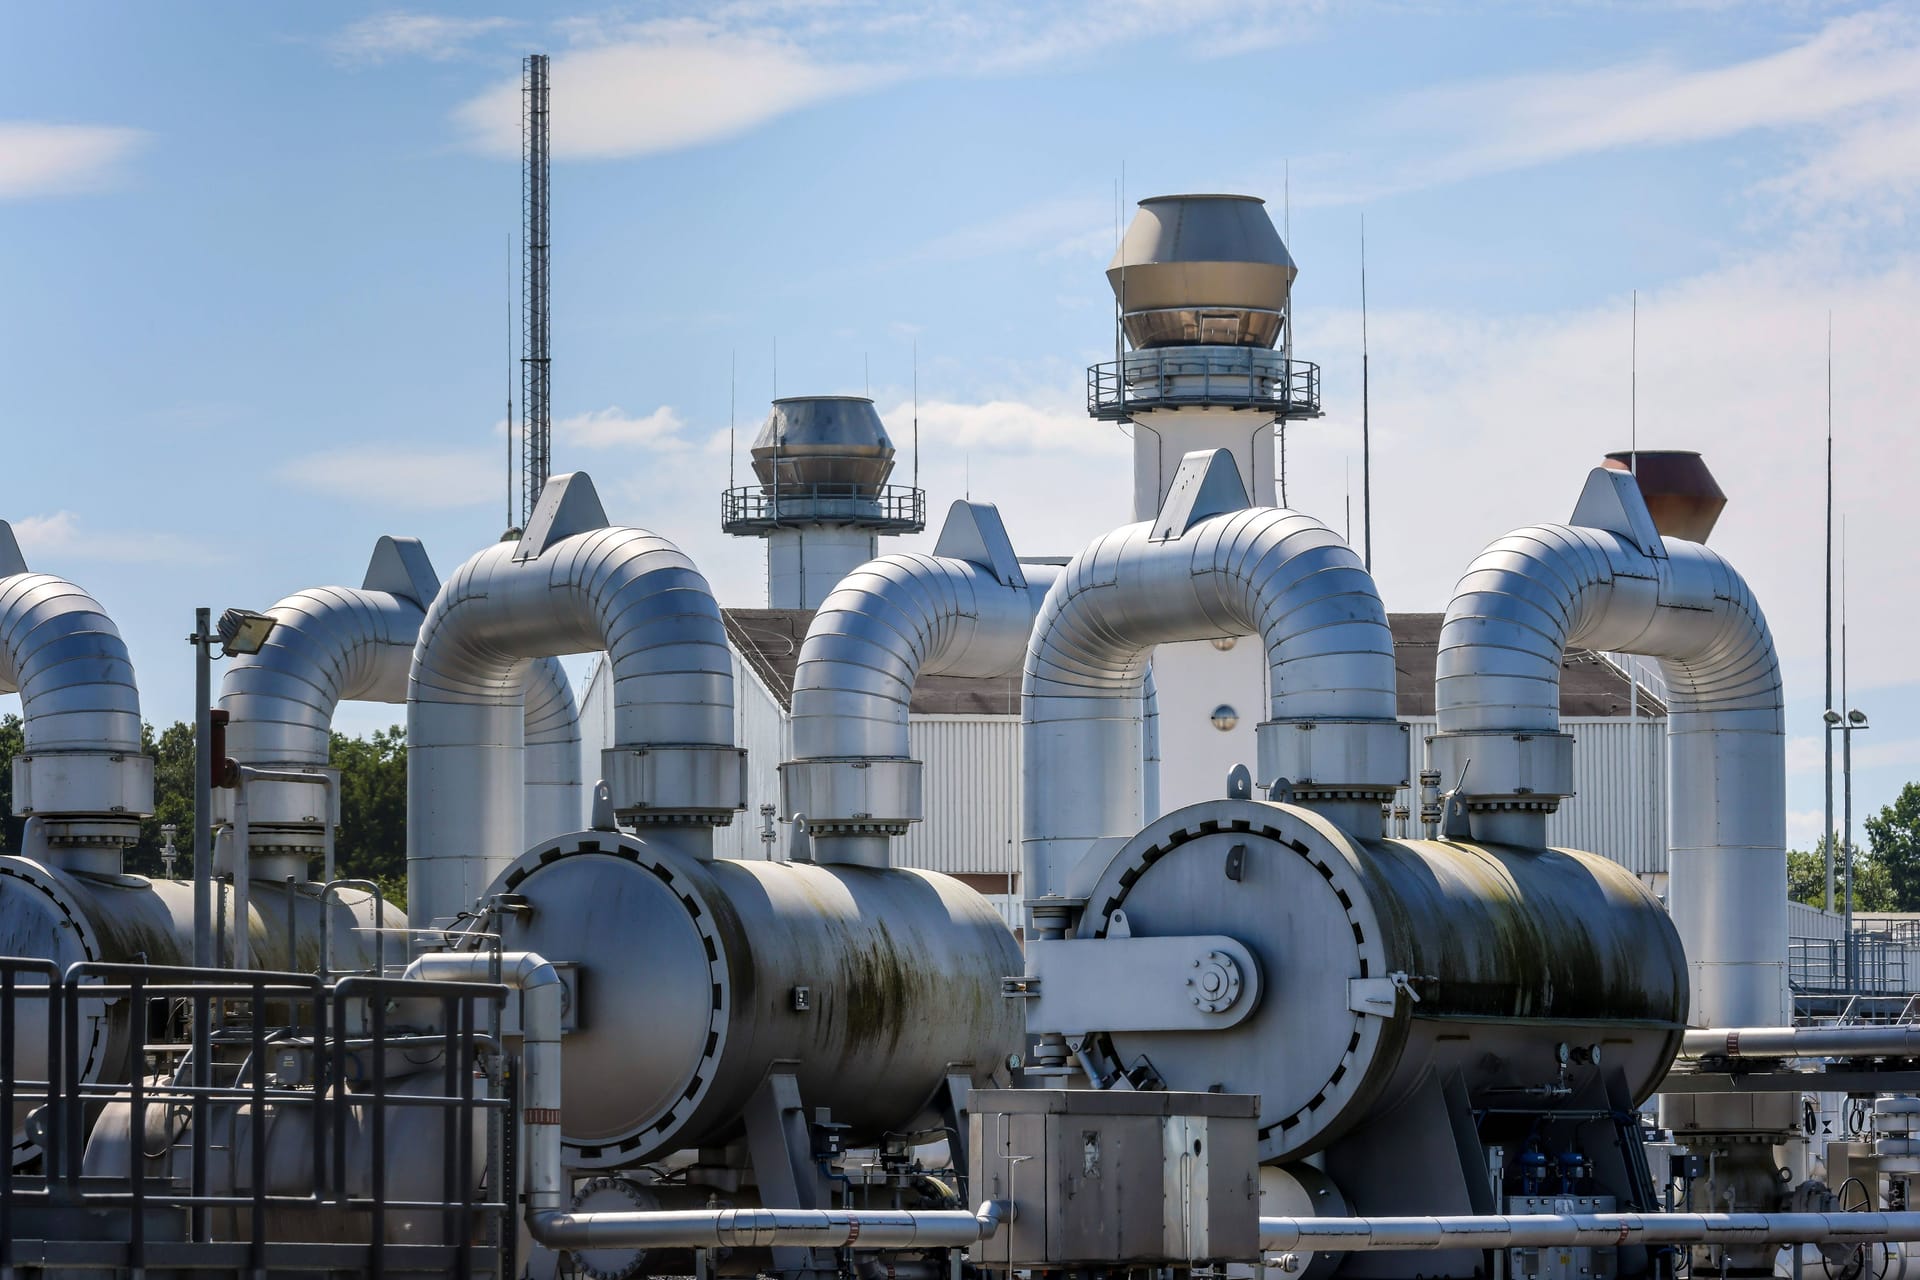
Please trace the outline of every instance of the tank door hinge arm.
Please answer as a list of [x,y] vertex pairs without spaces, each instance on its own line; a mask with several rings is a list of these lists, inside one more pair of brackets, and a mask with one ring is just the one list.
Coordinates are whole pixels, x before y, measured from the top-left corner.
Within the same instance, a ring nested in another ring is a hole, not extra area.
[[1026,998],[1028,1031],[1079,1036],[1094,1032],[1223,1030],[1241,1023],[1258,1005],[1263,976],[1250,950],[1234,939],[1216,935],[1169,937],[1039,940],[1028,943],[1028,974],[1003,986],[1005,994]]
[[1349,978],[1349,1009],[1353,1012],[1382,1017],[1391,1017],[1399,1010],[1400,997],[1403,993],[1412,1004],[1421,1003],[1421,998],[1413,983],[1433,979],[1415,977],[1403,971],[1397,971],[1381,977]]

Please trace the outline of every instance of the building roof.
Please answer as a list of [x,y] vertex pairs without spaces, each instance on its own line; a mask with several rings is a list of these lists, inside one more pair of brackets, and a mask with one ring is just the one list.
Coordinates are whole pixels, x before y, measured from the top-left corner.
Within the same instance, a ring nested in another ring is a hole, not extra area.
[[[785,708],[790,706],[794,669],[813,612],[787,609],[724,609],[728,639]],[[1443,615],[1438,613],[1391,614],[1396,654],[1398,715],[1408,718],[1434,716],[1434,682],[1438,636]],[[915,689],[911,711],[923,715],[1017,715],[1019,710],[1019,676],[981,679],[931,675],[920,678]],[[1586,650],[1571,650],[1564,661],[1561,685],[1561,715],[1568,717],[1625,717],[1629,712],[1631,695],[1629,679],[1614,665]],[[1639,703],[1642,716],[1661,717],[1665,707],[1643,687]]]

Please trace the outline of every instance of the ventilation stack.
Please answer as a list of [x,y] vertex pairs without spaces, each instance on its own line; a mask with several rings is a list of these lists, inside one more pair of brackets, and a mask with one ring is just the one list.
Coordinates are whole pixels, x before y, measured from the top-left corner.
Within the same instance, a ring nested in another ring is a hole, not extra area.
[[777,399],[752,448],[752,464],[758,483],[725,491],[722,524],[728,534],[763,538],[767,545],[768,608],[816,609],[847,573],[878,556],[878,536],[920,532],[925,526],[925,492],[918,487],[887,484],[894,465],[895,448],[870,398],[846,396],[812,396]]
[[[1152,521],[1163,508],[1186,454],[1224,449],[1231,454],[1253,506],[1281,506],[1276,484],[1275,424],[1320,416],[1318,365],[1292,360],[1290,293],[1297,269],[1261,200],[1240,195],[1176,195],[1143,200],[1106,274],[1117,298],[1126,348],[1115,360],[1088,369],[1089,413],[1100,421],[1131,424],[1134,447],[1133,520]],[[1266,703],[1265,658],[1251,640],[1161,644],[1154,657],[1163,738],[1162,790],[1170,809],[1225,794],[1226,777],[1236,765],[1256,766],[1255,726]]]

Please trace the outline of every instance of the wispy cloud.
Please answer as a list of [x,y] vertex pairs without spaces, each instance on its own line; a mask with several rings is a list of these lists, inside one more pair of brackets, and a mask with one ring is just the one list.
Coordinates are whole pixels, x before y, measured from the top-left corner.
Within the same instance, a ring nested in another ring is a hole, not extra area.
[[[611,158],[657,153],[727,139],[804,108],[906,80],[1015,74],[1048,67],[1084,65],[1105,49],[1151,39],[1163,41],[1170,55],[1206,58],[1252,52],[1300,38],[1317,20],[1319,5],[1308,0],[1103,0],[1039,6],[996,0],[967,5],[928,3],[891,5],[740,0],[710,5],[666,5],[641,22],[606,13],[563,19],[554,25],[572,47],[554,58],[551,80],[569,106],[553,120],[556,157]],[[517,79],[504,81],[458,107],[455,120],[478,149],[508,155],[519,148],[520,85]]]
[[473,43],[492,33],[519,25],[516,20],[504,17],[459,18],[391,10],[352,23],[324,43],[337,60],[349,63],[378,64],[401,58],[421,58],[433,61],[448,61],[471,53]]
[[556,420],[552,426],[557,443],[592,450],[641,447],[657,451],[684,451],[695,447],[683,434],[685,424],[672,406],[662,406],[647,414],[635,417],[616,405]]
[[73,193],[104,188],[117,179],[126,160],[148,136],[143,131],[131,128],[0,120],[0,200]]
[[[777,36],[729,31],[697,19],[655,21],[632,29],[618,42],[556,55],[550,74],[556,93],[565,93],[568,110],[553,117],[553,150],[556,157],[611,158],[669,151],[731,137],[775,118],[825,100],[867,90],[898,76],[897,69],[828,59]],[[521,83],[516,76],[460,106],[455,117],[477,147],[494,154],[515,154],[520,146]]]
[[[1788,135],[1788,159],[1805,152],[1805,166],[1789,181],[1800,193],[1841,200],[1864,183],[1920,176],[1920,135],[1913,124],[1920,107],[1920,21],[1907,11],[1891,8],[1845,15],[1781,50],[1722,66],[1688,67],[1663,54],[1595,68],[1541,72],[1439,86],[1403,95],[1382,109],[1368,126],[1417,157],[1343,189],[1306,194],[1306,202],[1358,200],[1620,149],[1707,142],[1765,130]],[[1890,124],[1903,144],[1889,157],[1880,146]],[[1837,137],[1845,153],[1836,157],[1830,146]]]
[[[1126,453],[1126,442],[1119,434],[1089,421],[1084,408],[1066,403],[1033,403],[1010,398],[971,403],[923,398],[917,406],[921,437],[943,452],[978,449],[1006,453],[1066,452],[1075,454]],[[915,411],[911,401],[902,402],[882,415],[886,421],[910,422]]]
[[208,557],[208,549],[200,542],[172,533],[160,531],[99,530],[88,527],[73,511],[61,510],[48,515],[26,517],[12,522],[12,529],[29,566],[39,571],[57,572],[57,563],[69,560],[96,560],[144,563],[185,562]]
[[275,472],[281,481],[310,491],[364,505],[390,506],[402,510],[443,510],[501,501],[506,485],[502,460],[493,450],[438,450],[398,449],[383,445],[364,445],[309,454],[288,461]]

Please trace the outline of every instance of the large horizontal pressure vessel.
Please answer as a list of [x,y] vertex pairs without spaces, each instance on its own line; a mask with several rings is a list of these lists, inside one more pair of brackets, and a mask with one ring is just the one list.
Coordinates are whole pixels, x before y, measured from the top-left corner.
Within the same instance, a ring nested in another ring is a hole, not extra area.
[[571,965],[573,1027],[563,1040],[563,1129],[569,1163],[590,1168],[620,1168],[672,1150],[721,1144],[739,1134],[746,1105],[773,1070],[791,1070],[807,1108],[827,1108],[854,1143],[926,1131],[939,1122],[930,1112],[949,1073],[967,1076],[978,1086],[1006,1081],[1009,1057],[1023,1050],[1024,1012],[1002,994],[1002,979],[1023,966],[1016,940],[988,901],[952,877],[914,870],[702,859],[671,847],[667,832],[643,841],[612,833],[585,832],[534,848],[503,873],[490,892],[513,896],[500,920],[501,945]]
[[[63,973],[76,962],[133,963],[157,966],[191,966],[194,958],[194,891],[191,882],[152,879],[135,875],[72,872],[24,857],[0,857],[0,955],[49,960]],[[372,969],[375,959],[373,899],[359,890],[338,889],[324,907],[317,886],[255,881],[249,886],[251,960],[259,969],[316,973],[321,960],[323,910],[331,915],[331,967],[335,972]],[[81,1001],[80,1078],[83,1082],[126,1080],[132,1042],[125,1002]],[[46,1009],[40,998],[16,1001],[15,1079],[46,1079]],[[23,1120],[36,1103],[20,1102],[11,1121],[13,1162],[31,1159],[38,1151],[24,1133]],[[226,888],[219,915],[230,935],[233,917],[231,887]],[[384,922],[387,929],[405,929],[404,915],[388,906]],[[405,955],[404,934],[396,934],[387,952],[396,961]],[[22,977],[23,987],[40,980]]]
[[[1292,1160],[1322,1149],[1363,1121],[1385,1114],[1434,1073],[1458,1071],[1477,1105],[1520,1099],[1548,1110],[1554,1088],[1581,1088],[1599,1071],[1618,1071],[1636,1103],[1653,1093],[1678,1050],[1688,1007],[1686,964],[1676,929],[1660,901],[1622,866],[1586,852],[1430,841],[1358,840],[1307,808],[1247,800],[1214,800],[1175,811],[1145,829],[1113,857],[1090,895],[1078,937],[1105,937],[1121,914],[1132,937],[1224,935],[1243,943],[1260,968],[1259,1003],[1244,1019],[1225,1029],[1110,1033],[1103,1046],[1123,1069],[1146,1063],[1167,1089],[1259,1094],[1262,1161]],[[1600,1065],[1582,1061],[1599,1045]]]

